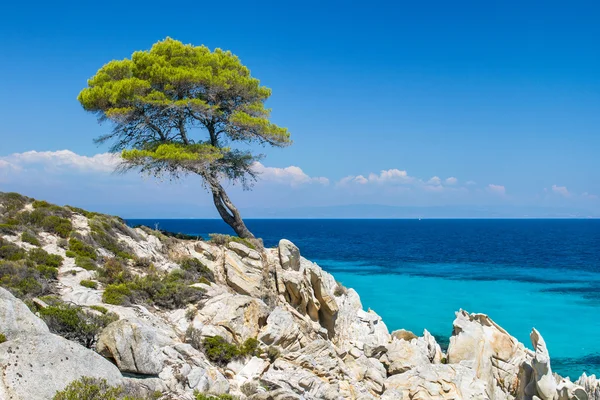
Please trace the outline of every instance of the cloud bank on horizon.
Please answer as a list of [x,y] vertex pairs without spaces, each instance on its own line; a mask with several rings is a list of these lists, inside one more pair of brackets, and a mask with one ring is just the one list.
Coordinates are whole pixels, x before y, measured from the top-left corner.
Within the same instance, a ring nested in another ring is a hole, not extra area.
[[[540,207],[571,207],[578,216],[600,216],[600,202],[597,195],[586,192],[580,194],[572,193],[567,187],[555,184],[548,188],[539,188],[539,192],[529,198],[511,195],[506,186],[496,183],[480,185],[471,180],[463,180],[453,176],[422,178],[409,175],[407,171],[394,168],[366,174],[349,175],[336,179],[320,176],[310,176],[298,166],[272,167],[256,162],[254,168],[259,175],[254,193],[249,195],[236,187],[232,188],[232,193],[241,208],[275,208],[284,209],[345,206],[355,204],[373,204],[391,206],[443,206],[524,205]],[[131,172],[123,175],[112,173],[121,161],[119,155],[102,153],[91,156],[81,155],[69,150],[51,151],[32,151],[0,156],[0,191],[18,191],[28,195],[64,204],[78,202],[80,206],[96,207],[99,211],[130,214],[135,217],[143,216],[164,217],[182,217],[187,210],[190,217],[207,217],[212,215],[210,197],[202,191],[200,182],[191,178],[175,183],[161,182],[154,179],[142,178]]]

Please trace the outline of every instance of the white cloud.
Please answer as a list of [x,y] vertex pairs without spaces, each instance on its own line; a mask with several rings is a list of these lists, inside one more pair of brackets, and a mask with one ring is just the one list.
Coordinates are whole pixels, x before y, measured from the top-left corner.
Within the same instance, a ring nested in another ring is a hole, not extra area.
[[598,196],[593,194],[591,194],[587,192],[584,192],[580,195],[584,198],[594,200],[598,199]]
[[504,186],[500,185],[493,184],[489,184],[487,187],[490,192],[501,195],[505,195],[506,194],[506,190]]
[[450,177],[446,179],[445,182],[446,185],[455,185],[458,181],[458,179],[454,177]]
[[437,176],[435,176],[431,178],[427,181],[427,184],[432,185],[436,185],[434,186],[441,185],[441,179]]
[[476,185],[476,182],[471,180],[467,181],[465,184],[468,186]]
[[97,154],[91,157],[79,155],[69,150],[61,150],[57,151],[48,151],[42,152],[34,151],[30,151],[22,153],[15,153],[5,157],[0,158],[0,168],[4,164],[9,164],[14,167],[21,168],[32,166],[40,166],[46,169],[51,169],[64,168],[72,170],[83,171],[110,172],[114,170],[121,162],[121,158],[117,155],[109,153],[105,153]]
[[570,197],[571,194],[565,186],[562,186],[552,185],[552,189],[551,187],[553,193],[566,197]]
[[324,185],[329,185],[329,179],[325,177],[311,177],[305,173],[302,169],[296,166],[291,166],[283,168],[269,167],[265,167],[261,162],[255,162],[253,168],[260,176],[260,180],[265,181],[283,184],[289,184],[292,186],[298,186],[304,184],[316,183]]
[[346,185],[351,183],[355,183],[363,185],[370,183],[375,184],[410,184],[417,180],[413,177],[409,176],[405,170],[391,169],[387,170],[382,170],[379,174],[371,173],[366,177],[362,175],[355,176],[351,175],[343,178],[337,183],[340,185]]

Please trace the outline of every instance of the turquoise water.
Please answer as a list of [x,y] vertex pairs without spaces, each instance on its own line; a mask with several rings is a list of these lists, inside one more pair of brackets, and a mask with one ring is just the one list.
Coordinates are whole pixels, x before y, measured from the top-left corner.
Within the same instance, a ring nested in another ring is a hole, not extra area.
[[[550,352],[554,371],[564,376],[577,377],[583,372],[599,374],[600,370],[600,240],[600,220],[277,220],[250,220],[246,223],[256,235],[263,238],[267,246],[274,246],[283,236],[296,243],[304,256],[318,263],[346,286],[354,288],[359,294],[365,308],[371,308],[381,315],[390,330],[404,328],[420,334],[426,327],[442,344],[446,344],[451,333],[454,314],[459,309],[486,314],[530,348],[529,334],[533,326],[544,336]],[[208,232],[231,233],[220,220],[131,220],[130,225],[143,224],[153,226],[157,221],[163,230],[206,236]]]

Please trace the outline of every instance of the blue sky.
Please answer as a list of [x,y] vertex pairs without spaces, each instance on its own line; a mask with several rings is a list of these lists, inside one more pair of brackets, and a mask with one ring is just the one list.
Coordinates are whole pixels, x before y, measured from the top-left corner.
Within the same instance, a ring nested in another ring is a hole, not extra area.
[[560,209],[574,215],[600,215],[600,48],[600,2],[442,2],[228,2],[226,8],[220,2],[106,2],[98,3],[16,3],[4,5],[0,17],[2,89],[0,93],[0,190],[14,190],[63,204],[70,203],[129,216],[185,216],[218,217],[197,180],[189,179],[179,184],[160,183],[135,176],[116,176],[110,173],[111,161],[91,140],[108,129],[82,110],[75,97],[98,68],[112,59],[121,59],[168,36],[190,43],[228,49],[236,53],[260,80],[274,90],[269,104],[275,122],[290,129],[295,145],[285,149],[264,149],[263,179],[250,194],[233,188],[232,198],[253,217],[255,208],[304,209],[298,216],[312,216],[307,207],[366,204],[412,207],[514,207],[514,216],[522,216],[521,208]]

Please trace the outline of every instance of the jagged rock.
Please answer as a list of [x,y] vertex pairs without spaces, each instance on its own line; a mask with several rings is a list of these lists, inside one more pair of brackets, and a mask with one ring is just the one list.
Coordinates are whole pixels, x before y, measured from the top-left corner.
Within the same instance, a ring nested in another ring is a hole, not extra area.
[[532,399],[549,400],[588,400],[588,396],[585,389],[573,383],[567,378],[563,378],[553,375],[552,372],[549,353],[544,340],[538,331],[534,328],[531,333],[530,336],[535,351],[535,355],[531,362],[523,364],[520,374],[521,380],[526,384],[522,398],[526,400]]
[[239,242],[232,241],[228,243],[228,248],[233,251],[241,257],[244,258],[248,257],[253,260],[262,260],[259,252]]
[[505,392],[515,396],[524,389],[518,377],[521,364],[532,359],[533,354],[486,315],[482,314],[469,314],[461,309],[457,314],[453,326],[453,332],[448,350],[448,362],[453,364],[458,363],[473,369],[478,378],[486,382],[491,394],[497,385]]
[[23,335],[0,345],[0,364],[2,371],[0,375],[0,399],[11,400],[44,400],[51,399],[57,391],[62,390],[71,382],[85,376],[96,378],[106,379],[109,384],[116,385],[120,384],[122,377],[118,369],[110,362],[98,354],[76,343],[53,334],[42,334],[40,335]]
[[21,337],[27,337],[35,335],[48,334],[49,330],[45,323],[41,319],[34,315],[24,303],[15,297],[6,289],[0,287],[0,333],[4,334],[8,341]]
[[422,337],[418,337],[416,340],[416,344],[427,357],[431,363],[437,364],[441,363],[443,356],[444,356],[440,346],[436,341],[434,337],[425,329]]
[[[531,363],[533,374],[533,379],[530,385],[535,385],[535,394],[542,400],[552,400],[556,394],[556,387],[557,385],[552,374],[550,363],[550,357],[545,342],[537,330],[533,329],[530,335],[532,344],[535,350],[535,355]],[[526,387],[526,393],[530,391]]]
[[318,338],[301,351],[287,354],[277,359],[261,377],[261,381],[270,387],[281,388],[294,392],[308,399],[340,399],[338,380],[343,377],[342,364],[330,342]]
[[419,337],[412,332],[404,329],[400,329],[392,332],[391,335],[393,337],[400,340],[404,340],[409,341],[416,338]]
[[288,350],[293,351],[300,350],[303,341],[302,333],[292,314],[281,307],[276,307],[267,318],[267,322],[258,335],[258,339],[267,345],[276,345]]
[[395,339],[387,346],[387,350],[381,359],[382,363],[386,366],[387,370],[390,375],[400,374],[417,367],[429,365],[431,362],[427,354],[416,344],[416,340],[411,341],[399,340]]
[[263,278],[263,266],[259,256],[257,260],[248,257],[243,258],[236,252],[228,249],[225,254],[225,265],[226,283],[237,292],[241,294],[259,298],[262,296]]
[[[198,311],[193,322],[194,326],[201,326],[202,336],[213,336],[217,334],[225,337],[229,333],[233,340],[240,343],[249,338],[256,338],[260,330],[267,322],[267,318],[269,314],[269,309],[262,300],[248,296],[228,293],[223,293],[207,300]],[[212,329],[211,327],[220,329]]]
[[581,377],[574,383],[580,386],[584,389],[587,394],[589,400],[600,400],[600,381],[593,375],[588,376],[584,372]]
[[110,324],[101,332],[97,344],[97,351],[102,355],[108,358],[114,359],[117,365],[121,371],[150,375],[156,375],[162,370],[164,358],[160,348],[169,343],[158,335],[157,331],[143,321],[137,319],[131,318],[117,321]]
[[389,332],[385,324],[379,315],[372,311],[364,311],[358,295],[353,289],[348,289],[347,294],[342,296],[336,321],[335,330],[335,336],[332,337],[332,341],[344,351],[352,351],[353,347],[363,351],[365,345],[376,347],[382,345],[387,346],[391,339]]
[[256,357],[252,357],[235,376],[235,379],[238,385],[242,385],[244,382],[252,380],[258,377],[264,373],[269,366],[269,362],[263,359]]
[[280,239],[278,247],[281,266],[284,270],[300,271],[300,252],[297,246],[296,246],[290,241],[286,239]]
[[424,400],[498,400],[486,394],[486,384],[477,378],[473,370],[461,365],[432,364],[417,367],[401,374],[394,375],[386,379],[385,383],[386,391],[383,398],[392,398],[389,391],[394,390],[403,394],[399,399]]
[[383,364],[378,360],[374,358],[368,358],[363,355],[356,359],[352,358],[344,362],[350,371],[355,381],[364,382],[367,388],[374,394],[381,394],[384,389],[384,385],[386,377],[386,370]]

